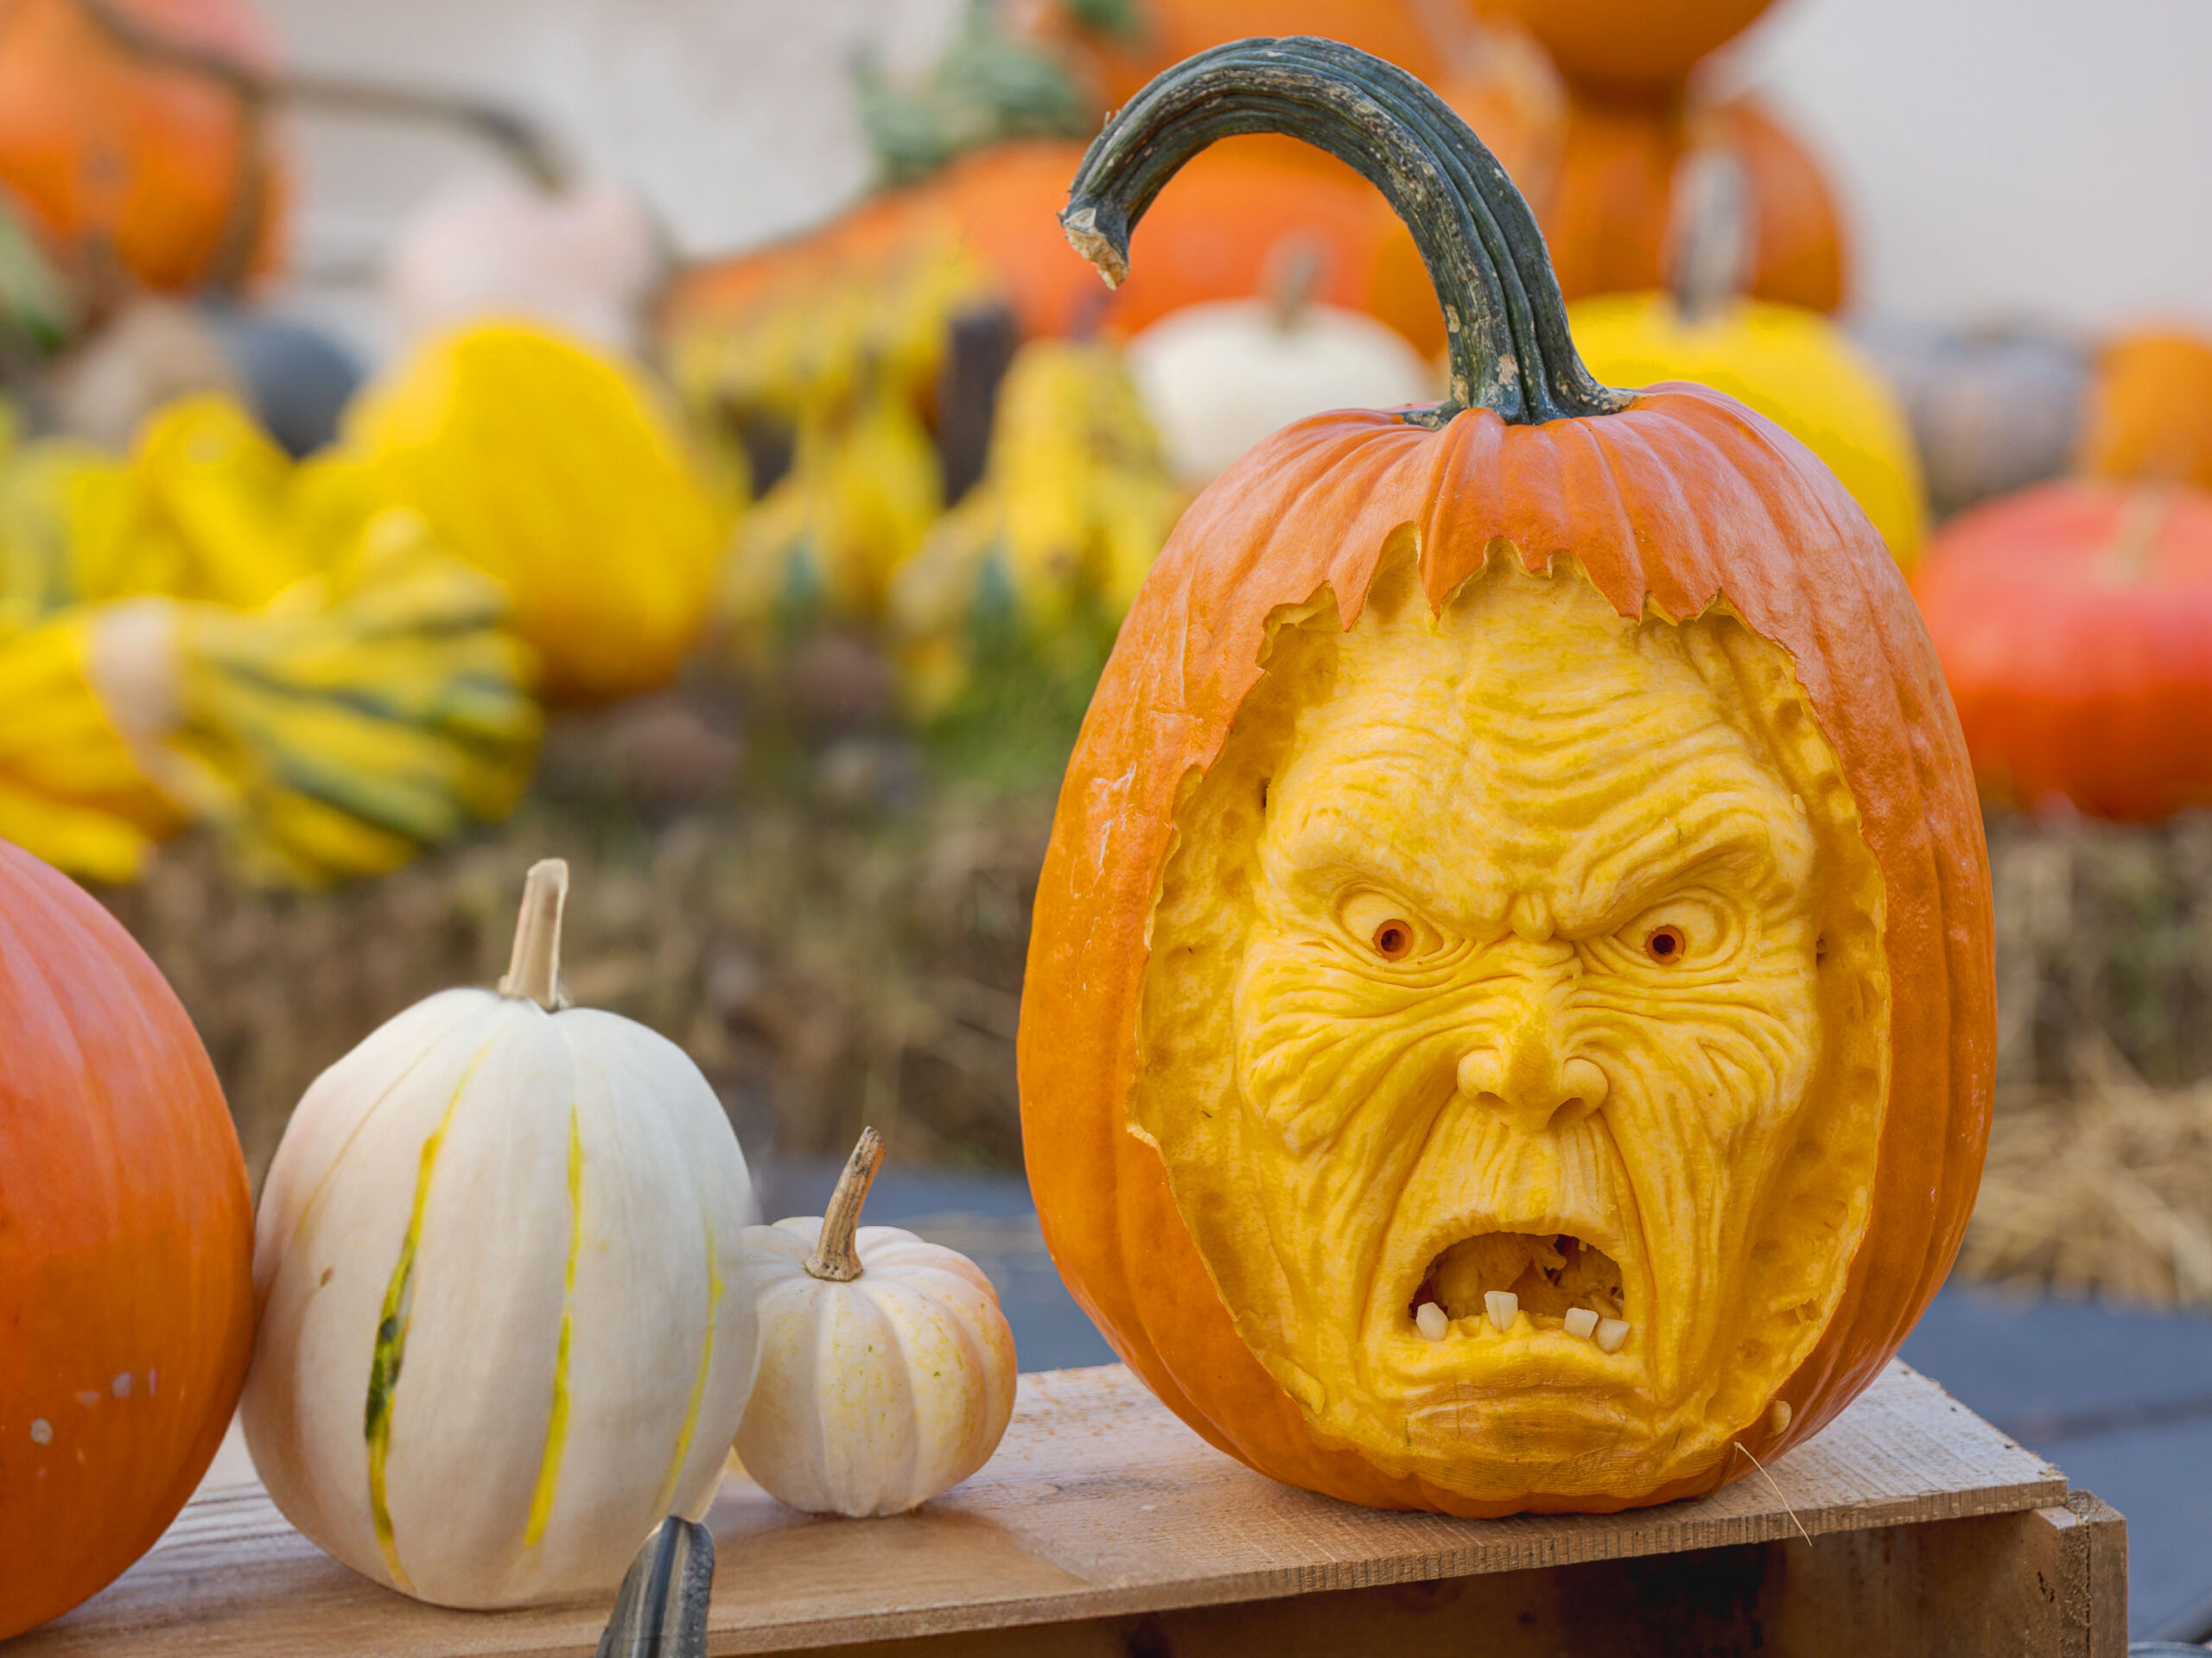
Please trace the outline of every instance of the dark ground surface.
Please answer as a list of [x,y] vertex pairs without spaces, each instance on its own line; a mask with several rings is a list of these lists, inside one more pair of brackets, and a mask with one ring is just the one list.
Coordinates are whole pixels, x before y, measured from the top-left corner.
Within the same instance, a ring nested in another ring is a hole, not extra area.
[[[1901,1355],[1972,1408],[2122,1511],[2129,1525],[2132,1632],[2139,1638],[2212,1633],[2212,1318],[2149,1312],[2087,1303],[2020,1299],[1953,1286],[1939,1296]],[[970,1255],[998,1286],[1024,1370],[1110,1363],[1114,1355],[1062,1286],[1046,1253],[1020,1176],[891,1165],[874,1185],[867,1220],[906,1227]],[[764,1219],[821,1212],[840,1166],[823,1159],[758,1167]]]

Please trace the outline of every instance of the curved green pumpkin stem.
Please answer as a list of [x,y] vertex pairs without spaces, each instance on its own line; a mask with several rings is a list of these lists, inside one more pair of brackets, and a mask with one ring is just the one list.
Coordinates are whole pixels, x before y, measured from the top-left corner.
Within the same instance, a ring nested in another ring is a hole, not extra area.
[[1467,408],[1488,407],[1515,424],[1618,412],[1630,396],[1598,384],[1582,364],[1571,341],[1562,297],[1534,215],[1497,160],[1450,106],[1418,79],[1383,60],[1335,41],[1294,37],[1238,41],[1197,54],[1157,75],[1105,127],[1079,165],[1061,221],[1071,243],[1116,286],[1128,276],[1129,233],[1172,175],[1207,144],[1232,135],[1274,131],[1303,140],[1344,161],[1376,185],[1413,233],[1437,293],[1446,323],[1452,381],[1450,398],[1423,420],[1439,424]]

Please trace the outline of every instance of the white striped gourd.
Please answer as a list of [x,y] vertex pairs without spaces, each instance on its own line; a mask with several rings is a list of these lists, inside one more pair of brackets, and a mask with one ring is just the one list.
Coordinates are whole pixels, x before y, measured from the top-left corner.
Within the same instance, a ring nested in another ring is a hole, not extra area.
[[398,1014],[320,1077],[297,1108],[270,1171],[258,1213],[254,1270],[261,1324],[242,1412],[252,1458],[276,1505],[303,1534],[363,1575],[433,1603],[475,1608],[534,1604],[614,1588],[637,1547],[669,1512],[696,1517],[710,1502],[753,1376],[755,1322],[739,1294],[742,1236],[755,1211],[744,1158],[711,1088],[680,1049],[635,1023],[601,1011],[558,1009],[559,930],[566,867],[551,860],[531,870],[512,967],[499,992],[449,989]]

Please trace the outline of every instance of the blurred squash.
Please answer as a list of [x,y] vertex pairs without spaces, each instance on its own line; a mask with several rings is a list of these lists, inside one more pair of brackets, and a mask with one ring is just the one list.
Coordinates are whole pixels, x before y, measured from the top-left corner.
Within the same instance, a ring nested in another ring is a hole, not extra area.
[[925,719],[943,711],[962,693],[983,656],[1032,650],[1080,651],[1088,645],[1086,622],[1101,623],[1108,638],[1133,599],[1185,502],[1120,354],[1104,343],[1046,340],[1024,346],[1005,377],[983,480],[938,522],[891,584],[889,611],[909,707]]
[[[209,74],[130,50],[99,18],[102,11],[186,46],[265,68],[274,56],[267,30],[239,0],[13,0],[0,10],[0,182],[27,211],[65,264],[101,283],[119,270],[144,286],[175,292],[275,268],[284,237],[284,186],[265,126],[253,130],[236,94]],[[251,234],[251,247],[233,246],[242,230]]]
[[92,656],[99,611],[83,606],[0,638],[0,835],[75,877],[113,884],[136,879],[153,846],[185,826],[187,813],[147,778],[132,746],[93,681]]
[[928,183],[871,198],[823,228],[765,250],[701,265],[675,281],[661,308],[658,334],[671,356],[698,349],[687,342],[753,330],[757,313],[863,273],[915,262],[920,250],[954,245],[1008,303],[1023,337],[1067,336],[1101,327],[1132,333],[1189,303],[1261,293],[1270,257],[1286,240],[1306,239],[1326,251],[1315,295],[1321,302],[1375,314],[1424,350],[1441,342],[1442,327],[1432,291],[1389,269],[1401,233],[1366,182],[1343,164],[1287,166],[1269,151],[1230,142],[1210,151],[1173,181],[1148,214],[1140,234],[1147,264],[1121,290],[1109,290],[1065,243],[1054,218],[1084,148],[1080,143],[1031,139],[970,152]]
[[512,598],[512,627],[542,657],[544,696],[558,703],[592,703],[667,685],[701,632],[728,526],[728,511],[657,391],[628,365],[534,324],[488,322],[434,340],[362,395],[347,416],[345,448],[379,499],[417,510],[439,544],[501,581]]
[[2089,477],[2185,481],[2212,489],[2212,338],[2183,328],[2140,330],[2122,334],[2107,344],[2097,358],[2078,454],[2078,466]]
[[1890,320],[1858,327],[1855,336],[1897,392],[1911,422],[1933,515],[1937,520],[2063,473],[2075,450],[2090,370],[2087,352],[2065,336],[2028,327],[1994,325],[1954,328]]
[[789,471],[753,505],[739,527],[716,597],[717,621],[739,656],[758,657],[785,636],[822,619],[869,621],[880,615],[887,588],[944,510],[942,473],[928,434],[907,403],[880,383],[840,407],[810,410],[800,420]]
[[207,393],[172,402],[143,424],[128,460],[69,438],[48,438],[25,444],[0,467],[0,634],[67,605],[158,594],[253,609],[331,563],[369,508],[365,499],[354,503],[346,523],[324,523],[333,463],[324,460],[296,467],[238,402]]

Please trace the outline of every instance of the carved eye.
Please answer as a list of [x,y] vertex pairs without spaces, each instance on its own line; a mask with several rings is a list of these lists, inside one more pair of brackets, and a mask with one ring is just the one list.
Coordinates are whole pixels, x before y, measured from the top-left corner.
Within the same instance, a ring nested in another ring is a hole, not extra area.
[[1392,918],[1379,924],[1373,931],[1371,942],[1376,952],[1384,959],[1395,962],[1403,958],[1411,952],[1415,939],[1411,924],[1401,918]]
[[1664,924],[1649,929],[1643,941],[1643,951],[1651,961],[1661,965],[1674,965],[1683,959],[1688,950],[1688,941],[1682,929],[1674,924]]

